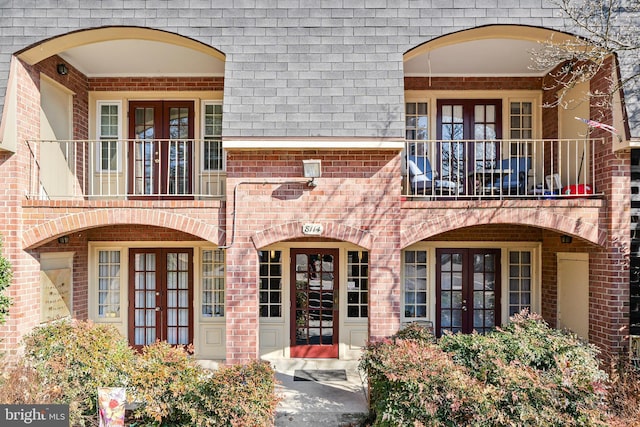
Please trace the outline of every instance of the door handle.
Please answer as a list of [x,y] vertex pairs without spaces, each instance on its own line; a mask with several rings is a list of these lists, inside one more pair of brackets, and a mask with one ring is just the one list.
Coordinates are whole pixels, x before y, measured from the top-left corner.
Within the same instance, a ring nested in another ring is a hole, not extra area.
[[155,311],[157,312],[161,311],[161,307],[155,307]]
[[462,300],[462,304],[461,309],[463,311],[467,311],[466,302],[466,300]]

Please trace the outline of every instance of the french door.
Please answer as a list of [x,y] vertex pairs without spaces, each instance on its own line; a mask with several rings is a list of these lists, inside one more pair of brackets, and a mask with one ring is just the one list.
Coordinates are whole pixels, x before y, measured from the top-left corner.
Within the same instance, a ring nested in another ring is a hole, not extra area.
[[175,198],[182,198],[192,195],[193,139],[194,107],[192,101],[131,101],[129,105],[129,160],[128,191],[132,198],[166,197]]
[[184,248],[148,249],[137,249],[129,249],[129,337],[130,345],[139,349],[158,340],[177,346],[187,346],[193,342],[193,250]]
[[291,271],[291,334],[290,357],[329,358],[338,358],[338,298],[339,294],[338,249],[291,249],[292,260]]
[[443,249],[436,249],[436,335],[441,336],[444,331],[470,333],[474,330],[483,334],[500,325],[500,249],[473,248],[467,249]]
[[[464,183],[473,171],[480,169],[497,167],[499,156],[499,144],[494,141],[502,138],[502,121],[501,100],[493,99],[475,99],[469,100],[458,99],[454,100],[437,100],[437,139],[439,140],[437,168],[444,179],[460,183]],[[472,183],[468,184],[467,188],[472,189]],[[472,143],[467,141],[474,140],[479,142]]]

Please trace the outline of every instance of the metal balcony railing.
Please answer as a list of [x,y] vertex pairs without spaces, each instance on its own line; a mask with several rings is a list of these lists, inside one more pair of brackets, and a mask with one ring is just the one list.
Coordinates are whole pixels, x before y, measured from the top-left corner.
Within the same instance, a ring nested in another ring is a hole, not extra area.
[[75,140],[71,141],[49,140],[26,141],[30,153],[28,198],[45,200],[64,199],[206,199],[221,198],[225,196],[225,161],[220,140],[173,139],[169,140]]
[[543,198],[590,197],[599,195],[592,186],[595,181],[594,154],[594,144],[603,141],[590,139],[561,140],[433,140],[407,140],[402,159],[403,181],[403,195],[413,198],[426,197],[433,199],[443,198],[450,199]]

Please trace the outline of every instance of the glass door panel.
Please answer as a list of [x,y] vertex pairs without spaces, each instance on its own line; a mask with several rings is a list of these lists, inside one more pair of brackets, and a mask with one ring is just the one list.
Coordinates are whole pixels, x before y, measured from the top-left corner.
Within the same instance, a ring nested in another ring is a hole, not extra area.
[[192,249],[130,249],[131,264],[130,269],[130,280],[134,284],[130,292],[130,312],[129,339],[132,346],[139,349],[158,340],[166,341],[171,345],[189,346],[193,341],[192,308],[193,294]]
[[291,285],[292,293],[292,312],[291,343],[291,357],[309,357],[336,358],[338,349],[337,331],[338,323],[338,307],[336,303],[338,296],[338,251],[323,249],[293,249],[292,254],[292,281]]
[[459,183],[466,183],[465,187],[467,191],[472,192],[480,187],[485,176],[490,180],[493,176],[490,169],[495,169],[498,165],[500,147],[496,140],[501,139],[501,100],[463,99],[456,100],[438,100],[437,105],[438,110],[437,121],[438,163],[436,167],[443,179]]
[[148,197],[182,197],[192,194],[193,134],[193,101],[132,101],[129,106],[130,111],[129,174],[129,192],[133,198]]
[[440,249],[436,250],[437,264],[436,305],[437,316],[436,321],[437,336],[441,336],[444,331],[470,333],[475,330],[480,333],[485,333],[499,325],[500,319],[499,295],[500,283],[500,249],[477,249]]

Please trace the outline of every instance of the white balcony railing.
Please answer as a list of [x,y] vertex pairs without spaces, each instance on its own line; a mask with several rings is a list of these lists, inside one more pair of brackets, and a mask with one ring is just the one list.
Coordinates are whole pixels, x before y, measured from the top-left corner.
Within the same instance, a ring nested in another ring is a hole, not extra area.
[[78,140],[70,141],[48,140],[26,141],[30,152],[28,198],[38,199],[207,199],[224,197],[226,174],[224,170],[224,157],[219,140],[179,140]]
[[573,140],[467,140],[445,141],[407,141],[403,156],[403,195],[410,197],[487,199],[506,198],[545,198],[590,197],[599,195],[592,186],[595,181],[593,144],[602,140],[577,139]]

